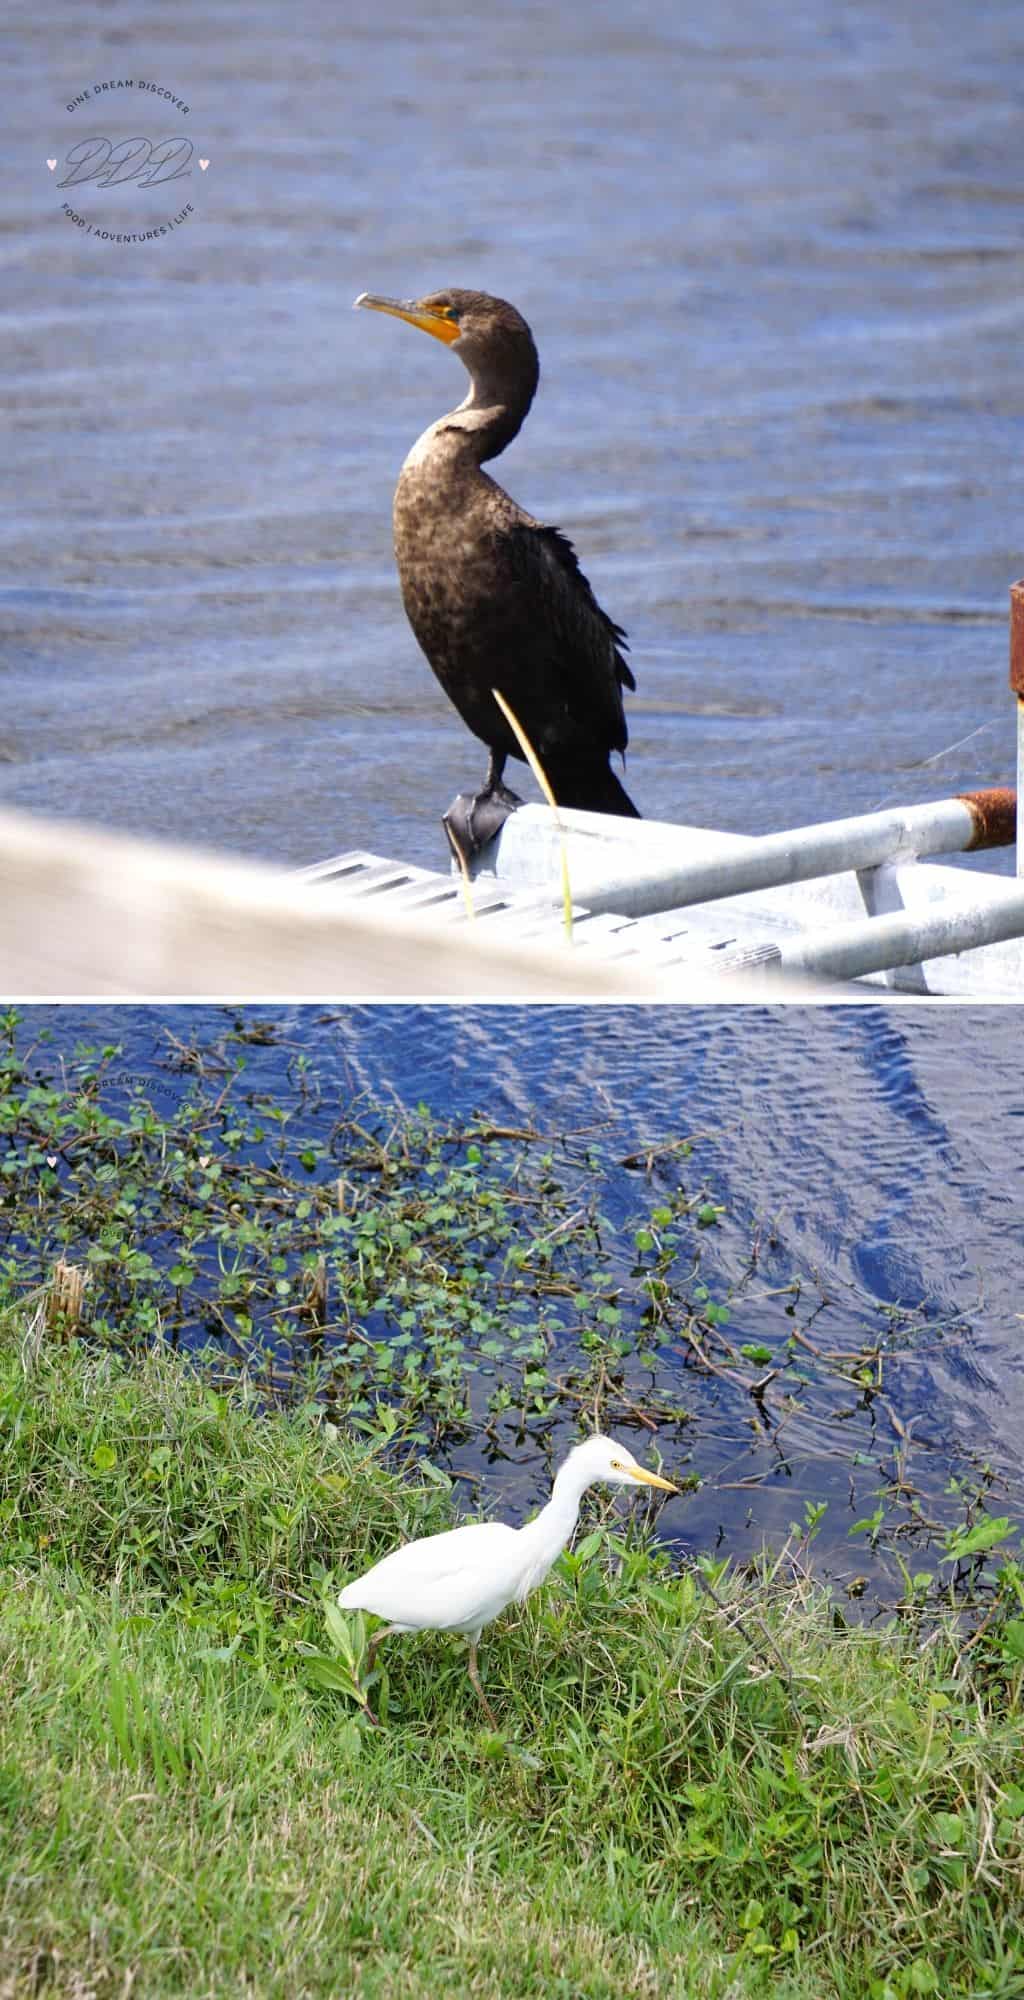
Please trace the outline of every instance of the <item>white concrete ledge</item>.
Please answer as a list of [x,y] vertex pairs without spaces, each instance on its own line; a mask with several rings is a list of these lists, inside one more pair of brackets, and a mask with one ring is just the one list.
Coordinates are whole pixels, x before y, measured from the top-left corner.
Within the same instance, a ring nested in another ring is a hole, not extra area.
[[387,898],[359,897],[335,883],[307,883],[286,871],[217,854],[140,840],[88,826],[5,811],[0,814],[0,989],[7,1000],[96,996],[377,999],[387,997],[465,1000],[708,999],[738,990],[711,973],[680,976],[634,957],[626,963],[596,949],[577,951],[564,940],[553,915],[543,937],[518,938],[507,916],[495,922],[437,922],[428,910],[387,907]]

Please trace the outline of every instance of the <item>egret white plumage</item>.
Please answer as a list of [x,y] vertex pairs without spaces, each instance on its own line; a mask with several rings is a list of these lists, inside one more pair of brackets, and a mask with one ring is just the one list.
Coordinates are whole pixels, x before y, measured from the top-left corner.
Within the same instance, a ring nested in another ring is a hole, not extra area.
[[368,1657],[370,1667],[380,1642],[393,1633],[421,1630],[452,1631],[470,1636],[468,1671],[475,1690],[493,1726],[497,1722],[479,1679],[477,1648],[482,1629],[513,1601],[521,1603],[543,1581],[575,1530],[583,1492],[596,1481],[625,1486],[643,1485],[676,1494],[677,1486],[640,1466],[626,1446],[597,1434],[570,1452],[556,1475],[550,1500],[534,1520],[517,1530],[498,1522],[478,1523],[418,1539],[399,1547],[342,1590],[337,1601],[342,1610],[363,1610],[389,1621],[371,1640]]

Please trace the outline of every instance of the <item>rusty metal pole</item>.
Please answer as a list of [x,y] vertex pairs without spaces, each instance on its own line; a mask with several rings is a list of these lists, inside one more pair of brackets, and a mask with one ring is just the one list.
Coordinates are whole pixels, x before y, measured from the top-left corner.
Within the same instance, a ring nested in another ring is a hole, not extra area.
[[[650,844],[645,849],[635,835],[601,846],[602,834],[581,847],[579,868],[571,830],[567,836],[574,902],[589,911],[638,917],[880,865],[1013,843],[1016,819],[1014,790],[1002,788],[744,839],[705,835],[702,854],[696,858],[685,831],[646,822]],[[511,817],[500,834],[503,853],[510,841],[522,843],[536,823],[525,818],[533,809],[527,806]],[[634,822],[607,821],[613,828],[625,824],[632,834]],[[673,833],[683,837],[673,845]]]
[[1024,878],[1024,579],[1010,586],[1010,685],[1016,696],[1017,718],[1017,816],[1016,873],[1019,878]]

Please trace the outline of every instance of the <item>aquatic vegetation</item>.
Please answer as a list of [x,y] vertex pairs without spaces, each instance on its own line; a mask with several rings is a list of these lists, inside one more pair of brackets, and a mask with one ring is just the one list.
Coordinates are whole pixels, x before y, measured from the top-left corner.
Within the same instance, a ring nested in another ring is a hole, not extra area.
[[920,1441],[899,1402],[900,1364],[962,1331],[905,1308],[868,1311],[861,1300],[833,1299],[780,1252],[770,1218],[732,1217],[714,1191],[713,1157],[703,1138],[669,1133],[608,1160],[599,1129],[555,1134],[478,1115],[462,1121],[357,1095],[333,1102],[300,1048],[289,1050],[287,1087],[259,1084],[249,1064],[282,1031],[260,1014],[226,1015],[221,1035],[184,1044],[170,1037],[144,1074],[129,1074],[116,1046],[83,1048],[57,1059],[13,1014],[0,1023],[0,1309],[26,1311],[38,1335],[139,1353],[158,1340],[188,1351],[218,1385],[244,1381],[266,1406],[311,1401],[398,1466],[428,1459],[444,1474],[529,1455],[539,1488],[581,1425],[628,1434],[639,1455],[654,1431],[671,1474],[700,1499],[702,1539],[727,1529],[731,1547],[756,1556],[761,1496],[785,1495],[785,1518],[771,1511],[776,1546],[788,1535],[793,1559],[842,1563],[849,1600],[885,1594],[915,1620],[937,1597],[984,1606],[1019,1538],[1019,1512],[985,1466]]
[[[193,1349],[215,1347],[223,1367],[241,1366],[270,1395],[291,1395],[314,1379],[334,1410],[355,1424],[422,1446],[475,1430],[487,1435],[498,1417],[535,1429],[596,1396],[630,1417],[629,1402],[618,1395],[627,1358],[650,1349],[657,1320],[666,1318],[664,1271],[692,1246],[711,1211],[705,1191],[678,1186],[640,1229],[635,1298],[626,1300],[621,1255],[616,1270],[604,1253],[599,1180],[583,1143],[477,1122],[465,1128],[357,1100],[338,1109],[326,1136],[310,1135],[305,1077],[289,1105],[245,1091],[244,1047],[222,1053],[183,1051],[170,1103],[155,1103],[151,1080],[122,1080],[114,1047],[82,1053],[75,1077],[44,1085],[11,1049],[3,1060],[5,1087],[0,1103],[0,1304],[22,1301],[33,1286],[49,1285],[49,1320],[123,1347],[161,1337]],[[647,1412],[686,1420],[676,1388],[647,1393]],[[56,1271],[79,1273],[73,1314],[54,1287]]]

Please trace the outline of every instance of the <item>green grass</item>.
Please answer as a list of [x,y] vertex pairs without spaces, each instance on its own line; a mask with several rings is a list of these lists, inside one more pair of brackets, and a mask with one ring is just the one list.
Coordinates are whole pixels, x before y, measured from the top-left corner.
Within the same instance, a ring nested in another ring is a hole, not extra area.
[[374,1450],[331,1433],[311,1407],[269,1416],[241,1391],[226,1396],[164,1350],[132,1363],[74,1342],[34,1349],[10,1319],[0,1334],[0,1992],[5,1996],[289,1995],[684,1996],[708,2000],[1018,1996],[1024,1991],[1024,1720],[1015,1573],[973,1645],[962,1628],[849,1630],[807,1580],[774,1572],[717,1581],[723,1610],[633,1523],[599,1505],[581,1544],[530,1603],[485,1634],[480,1664],[503,1734],[484,1729],[458,1642],[432,1637],[390,1640],[374,1699],[385,1725],[374,1731],[353,1700],[318,1683],[348,1671],[324,1620],[324,1603],[344,1578],[402,1536],[442,1526],[453,1505],[438,1477],[397,1477]]

